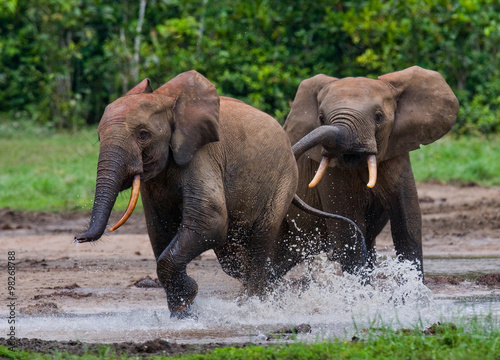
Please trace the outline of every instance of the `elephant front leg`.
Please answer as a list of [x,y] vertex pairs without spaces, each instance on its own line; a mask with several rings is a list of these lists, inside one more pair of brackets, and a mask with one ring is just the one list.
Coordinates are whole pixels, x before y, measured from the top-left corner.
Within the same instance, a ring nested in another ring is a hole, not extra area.
[[358,233],[354,234],[353,235],[351,230],[351,234],[346,233],[341,244],[340,257],[340,263],[343,272],[358,276],[360,276],[364,283],[369,281],[367,272],[369,267],[369,257],[365,241],[361,237]]
[[[163,285],[167,295],[167,301],[169,309],[171,313],[171,317],[180,319],[190,317],[192,315],[188,312],[189,307],[196,297],[198,290],[198,286],[195,280],[188,276],[185,269],[174,273],[168,280],[160,281]],[[164,271],[160,269],[162,265],[159,262],[157,271],[159,279],[161,278],[165,278],[168,276],[163,275]]]
[[365,237],[368,254],[368,262],[367,267],[372,271],[375,267],[377,258],[376,247],[376,238],[381,232],[389,221],[389,214],[381,203],[376,199],[374,199],[372,204],[367,210],[365,217],[366,231]]
[[410,167],[409,172],[405,178],[405,182],[403,186],[397,187],[401,190],[393,198],[391,202],[390,211],[391,231],[394,243],[396,254],[403,260],[408,260],[414,263],[420,273],[422,281],[424,280],[423,265],[422,238],[421,232],[422,224],[421,214],[416,187]]
[[211,242],[199,234],[183,227],[177,234],[169,245],[157,259],[157,274],[160,282],[166,291],[168,306],[172,317],[182,318],[190,315],[187,310],[197,294],[198,288],[196,281],[187,275],[186,268],[187,264],[205,251],[213,247]]
[[[391,230],[396,253],[400,258],[402,260],[408,260],[415,264],[420,274],[422,280],[424,279],[423,268],[423,259],[422,244],[421,229],[422,223],[420,209],[416,209],[418,205],[418,199],[411,201],[415,204],[412,206],[413,210],[408,212],[405,208],[393,209],[391,216]],[[411,204],[407,203],[405,207]]]
[[[329,236],[329,243],[332,243],[335,249],[334,254],[329,258],[339,261],[343,272],[348,274],[366,276],[366,272],[369,258],[367,248],[364,239],[354,227],[347,225],[342,222],[329,220],[327,223]],[[364,226],[360,226],[361,230],[364,234]],[[355,222],[359,225],[365,225],[358,221]]]

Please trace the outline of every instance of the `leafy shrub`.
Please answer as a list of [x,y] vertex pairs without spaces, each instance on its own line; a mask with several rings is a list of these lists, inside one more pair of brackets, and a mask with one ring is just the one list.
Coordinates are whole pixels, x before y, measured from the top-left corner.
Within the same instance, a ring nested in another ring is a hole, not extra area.
[[[500,51],[500,3],[492,0],[402,0],[345,2],[340,0],[297,1],[265,0],[247,2],[195,0],[146,0],[131,2],[80,0],[4,0],[0,8],[0,108],[10,113],[25,112],[37,122],[58,127],[73,128],[98,122],[105,106],[144,78],[149,77],[156,88],[182,71],[196,69],[216,85],[220,94],[239,98],[273,115],[281,122],[285,119],[300,81],[320,72],[336,77],[355,76],[373,77],[415,65],[441,72],[458,97],[461,107],[455,133],[488,133],[500,131],[498,122]],[[145,5],[144,19],[140,15],[140,4]]]

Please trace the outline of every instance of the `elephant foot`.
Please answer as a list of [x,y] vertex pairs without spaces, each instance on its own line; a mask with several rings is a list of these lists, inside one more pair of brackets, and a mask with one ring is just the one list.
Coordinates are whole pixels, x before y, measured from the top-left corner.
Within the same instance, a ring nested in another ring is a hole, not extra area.
[[183,313],[187,311],[189,306],[193,301],[197,295],[198,289],[197,283],[191,278],[184,273],[177,279],[167,284],[165,288],[167,295],[167,300],[169,309],[172,314],[179,314],[170,317],[184,318],[186,316],[178,317]]
[[249,284],[249,286],[245,289],[245,293],[248,298],[257,297],[262,301],[266,301],[276,288],[277,288],[276,283],[272,283],[276,287],[272,287],[270,283],[266,282],[253,282]]
[[191,308],[192,302],[185,307],[185,309],[179,312],[171,312],[170,317],[171,319],[186,320],[184,319],[198,320],[198,318],[197,314],[193,311],[192,306]]

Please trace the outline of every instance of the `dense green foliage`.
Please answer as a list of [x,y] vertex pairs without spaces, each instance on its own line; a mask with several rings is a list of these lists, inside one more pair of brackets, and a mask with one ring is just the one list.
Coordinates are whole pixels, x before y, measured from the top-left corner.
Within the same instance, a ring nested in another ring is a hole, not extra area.
[[[354,341],[345,341],[337,340],[320,342],[312,344],[303,344],[299,343],[268,346],[248,346],[244,348],[236,348],[232,347],[220,348],[206,354],[186,355],[180,355],[175,359],[190,360],[216,360],[287,359],[385,359],[465,359],[499,360],[500,332],[497,328],[491,328],[486,325],[480,325],[476,322],[472,325],[458,326],[451,324],[445,324],[434,327],[436,331],[429,335],[417,330],[396,331],[389,329],[369,329],[361,338]],[[33,359],[71,359],[78,360],[117,359],[132,359],[126,356],[118,356],[104,346],[97,354],[88,354],[81,356],[65,354],[57,354],[45,355],[23,351],[8,351],[6,347],[0,346],[0,356],[10,359],[22,360]],[[164,356],[153,356],[151,360],[170,359]]]
[[[134,1],[88,0],[2,0],[0,7],[0,109],[9,120],[29,117],[39,122],[59,127],[73,128],[98,121],[106,105],[145,77],[149,77],[156,88],[182,71],[196,69],[214,83],[221,94],[237,97],[275,116],[283,122],[300,81],[318,73],[325,73],[336,77],[355,76],[375,76],[417,65],[439,71],[453,88],[462,104],[455,132],[488,133],[500,131],[500,3],[495,0],[370,0],[348,1],[337,0],[299,1],[258,0],[249,2],[230,0],[138,0]],[[141,5],[145,11],[142,18]]]

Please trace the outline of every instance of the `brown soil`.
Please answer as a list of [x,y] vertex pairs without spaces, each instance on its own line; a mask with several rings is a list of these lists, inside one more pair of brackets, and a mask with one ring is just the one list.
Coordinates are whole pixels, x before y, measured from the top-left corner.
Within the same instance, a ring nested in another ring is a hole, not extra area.
[[[25,213],[0,208],[0,252],[6,259],[8,251],[15,251],[16,275],[16,296],[19,300],[16,311],[25,316],[70,312],[76,309],[107,308],[112,301],[114,307],[153,306],[164,306],[166,302],[163,290],[157,287],[155,264],[146,231],[144,217],[136,212],[123,227],[95,243],[75,245],[72,241],[74,234],[85,230],[91,215],[87,212],[53,213]],[[423,218],[423,248],[425,257],[500,257],[500,187],[488,188],[471,185],[467,186],[457,186],[425,183],[418,186]],[[199,283],[210,284],[205,290],[200,286],[200,292],[212,293],[224,298],[235,299],[240,290],[239,282],[217,271],[218,265],[213,253],[207,252],[188,265],[188,271]],[[185,345],[159,339],[142,343],[131,342],[110,344],[111,348],[118,353],[128,353],[132,355],[159,354],[171,355],[187,352],[201,352],[227,345],[218,343]],[[454,276],[427,277],[427,286],[435,293],[447,288],[474,285],[500,289],[500,269],[468,282]],[[72,353],[81,353],[87,349],[98,352],[101,345],[94,343],[51,341],[36,339],[18,339],[17,348],[47,352],[67,350]],[[388,226],[377,239],[377,249],[383,253],[391,253],[393,248]],[[7,274],[7,261],[1,261],[1,274]],[[121,214],[113,213],[110,223],[118,219]],[[2,338],[0,344],[7,344],[7,340]]]

